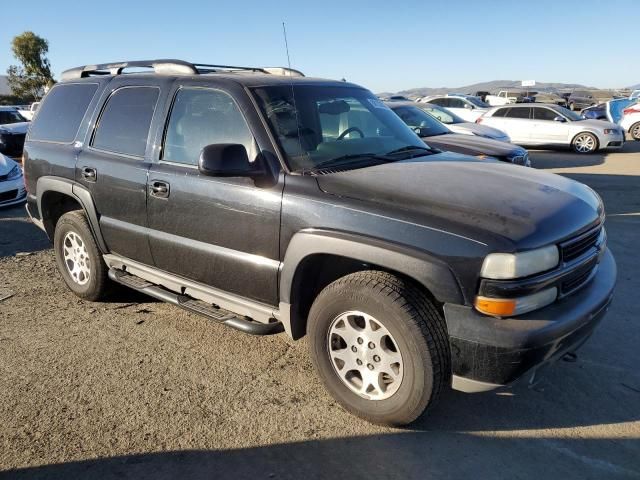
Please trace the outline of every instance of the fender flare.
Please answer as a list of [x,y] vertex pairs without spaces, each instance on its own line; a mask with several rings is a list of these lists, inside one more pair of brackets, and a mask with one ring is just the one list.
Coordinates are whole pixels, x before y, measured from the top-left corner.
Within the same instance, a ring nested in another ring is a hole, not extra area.
[[295,234],[288,245],[280,273],[279,289],[280,293],[280,311],[284,313],[282,319],[287,333],[291,334],[293,325],[305,319],[294,318],[296,309],[290,307],[297,301],[292,296],[296,274],[306,257],[317,254],[327,254],[344,257],[383,268],[400,272],[422,285],[440,302],[445,303],[464,304],[463,293],[457,278],[445,262],[425,252],[401,245],[355,234],[319,229],[305,229]]
[[87,218],[97,244],[102,253],[108,253],[108,249],[100,230],[99,223],[99,218],[90,191],[80,184],[71,180],[57,177],[47,176],[43,176],[38,179],[36,188],[37,196],[37,204],[40,217],[44,224],[45,219],[43,214],[42,199],[45,193],[54,191],[66,195],[77,201],[83,209]]

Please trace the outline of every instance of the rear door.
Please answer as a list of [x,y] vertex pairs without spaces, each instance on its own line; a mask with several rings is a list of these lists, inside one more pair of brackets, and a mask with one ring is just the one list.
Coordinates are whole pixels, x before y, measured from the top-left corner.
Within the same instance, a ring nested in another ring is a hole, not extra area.
[[505,110],[504,117],[501,118],[501,126],[494,125],[493,123],[490,125],[505,131],[509,136],[514,144],[529,144],[531,141],[531,129],[532,123],[530,119],[531,112],[531,108],[527,107],[511,107]]
[[86,134],[84,145],[80,145],[76,167],[76,180],[91,191],[98,214],[101,230],[109,251],[146,264],[153,264],[147,236],[146,195],[147,175],[150,164],[148,159],[153,147],[148,141],[152,122],[162,95],[161,86],[152,78],[139,77],[134,81],[116,77],[105,89],[92,123]]
[[533,119],[531,131],[531,141],[536,144],[564,144],[568,143],[569,129],[568,122],[562,122],[554,120],[557,117],[561,116],[558,112],[546,107],[532,107],[533,115]]
[[161,269],[222,290],[273,305],[278,303],[277,286],[279,254],[280,214],[284,175],[260,183],[246,177],[214,177],[201,175],[197,166],[201,149],[209,144],[232,143],[244,145],[250,160],[255,161],[262,150],[255,138],[266,133],[252,131],[249,125],[262,125],[253,105],[244,90],[237,85],[202,86],[187,81],[176,83],[164,128],[159,130],[156,142],[163,147],[149,172],[148,204],[149,239],[155,265]]

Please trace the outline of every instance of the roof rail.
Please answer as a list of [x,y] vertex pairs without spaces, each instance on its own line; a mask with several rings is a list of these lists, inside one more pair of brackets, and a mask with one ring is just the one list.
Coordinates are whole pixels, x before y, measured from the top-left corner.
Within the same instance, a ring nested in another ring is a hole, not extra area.
[[222,65],[218,65],[199,63],[192,63],[180,60],[172,59],[159,59],[155,60],[130,61],[81,66],[64,71],[61,76],[62,81],[88,77],[94,75],[118,75],[122,74],[124,69],[129,68],[151,68],[158,75],[194,75],[212,73],[223,71],[249,71],[259,73],[278,75],[285,75],[303,77],[303,73],[297,70],[281,67],[249,67]]

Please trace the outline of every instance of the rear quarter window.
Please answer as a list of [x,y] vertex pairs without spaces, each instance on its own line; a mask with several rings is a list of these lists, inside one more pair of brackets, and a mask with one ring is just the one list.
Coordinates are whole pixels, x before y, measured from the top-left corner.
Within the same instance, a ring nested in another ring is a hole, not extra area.
[[61,84],[54,86],[47,95],[38,109],[36,116],[30,128],[29,135],[30,140],[61,143],[71,143],[75,138],[83,118],[92,99],[98,88],[98,84],[92,83],[77,83],[75,84]]

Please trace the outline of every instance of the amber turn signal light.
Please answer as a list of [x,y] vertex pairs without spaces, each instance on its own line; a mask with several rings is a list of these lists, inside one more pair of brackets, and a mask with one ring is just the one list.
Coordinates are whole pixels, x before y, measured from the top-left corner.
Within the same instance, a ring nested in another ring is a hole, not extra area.
[[515,299],[499,299],[483,297],[480,296],[476,298],[475,307],[478,311],[487,315],[498,316],[509,316],[515,314],[516,310],[517,302]]

